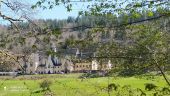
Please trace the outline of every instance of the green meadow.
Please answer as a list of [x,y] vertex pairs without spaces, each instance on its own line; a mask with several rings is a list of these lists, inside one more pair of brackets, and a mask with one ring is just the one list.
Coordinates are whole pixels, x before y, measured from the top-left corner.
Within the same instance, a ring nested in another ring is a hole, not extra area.
[[[82,79],[78,77],[82,74],[53,74],[49,75],[29,75],[14,77],[16,78],[10,77],[0,77],[0,96],[146,96],[140,94],[143,92],[148,96],[153,96],[154,92],[160,92],[155,90],[160,90],[165,87],[168,86],[162,76],[157,76],[145,75],[129,77],[108,77],[90,78],[86,78]],[[40,84],[43,80],[47,80],[51,81],[50,90],[48,90],[42,91],[42,88],[40,88]],[[151,90],[145,90],[145,84],[147,83],[151,83],[157,86],[155,89]],[[111,88],[109,89],[108,85],[111,85],[109,84],[113,84],[117,85],[117,89]],[[165,94],[161,96],[169,96],[169,93],[163,93]],[[132,94],[134,95],[129,95]]]

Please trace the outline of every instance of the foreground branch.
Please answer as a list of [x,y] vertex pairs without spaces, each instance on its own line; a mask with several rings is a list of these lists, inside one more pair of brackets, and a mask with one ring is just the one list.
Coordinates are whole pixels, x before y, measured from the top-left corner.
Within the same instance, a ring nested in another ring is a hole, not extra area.
[[164,78],[167,84],[170,86],[170,83],[168,79],[162,69],[159,65],[156,59],[154,59],[155,63],[155,64],[160,71]]

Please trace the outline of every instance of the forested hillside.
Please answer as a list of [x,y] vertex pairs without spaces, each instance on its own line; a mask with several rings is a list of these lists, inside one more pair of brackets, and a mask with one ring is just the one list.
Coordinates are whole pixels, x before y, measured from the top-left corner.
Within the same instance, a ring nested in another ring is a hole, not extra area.
[[[163,54],[159,56],[154,58],[166,59],[165,62],[168,63],[169,61],[169,30],[169,24],[170,20],[168,17],[159,17],[159,11],[149,14],[148,12],[141,13],[141,15],[139,16],[132,14],[128,14],[124,13],[117,16],[116,15],[96,16],[83,16],[75,18],[69,17],[65,20],[35,20],[28,22],[16,23],[18,31],[14,30],[16,26],[1,26],[1,48],[6,50],[11,51],[16,54],[23,54],[26,61],[31,53],[39,53],[41,56],[46,57],[50,54],[54,54],[54,47],[58,50],[56,54],[61,57],[67,55],[66,50],[72,48],[77,48],[85,52],[83,53],[88,53],[88,51],[94,51],[91,53],[95,53],[98,58],[97,58],[101,63],[107,61],[108,59],[117,64],[118,68],[129,69],[129,66],[133,70],[145,69],[146,66],[151,66],[145,63],[152,61],[150,57],[154,54]],[[135,24],[144,20],[148,18],[148,21],[140,23]],[[138,66],[138,63],[142,63],[142,66]],[[92,54],[89,58],[93,59]],[[125,24],[133,24],[130,26]],[[152,52],[153,49],[156,53]],[[129,16],[132,18],[127,18]],[[155,20],[157,17],[159,18]]]

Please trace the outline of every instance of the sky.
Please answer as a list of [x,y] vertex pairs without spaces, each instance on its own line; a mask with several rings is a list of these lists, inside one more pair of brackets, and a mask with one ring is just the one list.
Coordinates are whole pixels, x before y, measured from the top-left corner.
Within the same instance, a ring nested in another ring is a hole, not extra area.
[[35,18],[42,19],[65,19],[69,16],[76,17],[78,16],[78,10],[74,10],[70,12],[67,12],[66,8],[63,7],[65,6],[57,6],[52,9],[40,10],[39,10],[37,14],[36,13]]
[[78,7],[74,8],[72,11],[68,12],[67,13],[67,9],[62,5],[58,5],[60,6],[57,6],[52,9],[46,9],[44,10],[39,8],[38,11],[38,12],[34,17],[37,19],[65,19],[69,16],[76,17],[78,16],[78,9],[77,11]]
[[[87,3],[82,2],[84,3],[77,2],[79,3],[75,3],[73,6],[73,10],[69,12],[67,12],[67,9],[63,6],[65,5],[60,5],[56,6],[52,9],[47,9],[44,10],[41,8],[34,9],[36,10],[34,14],[28,14],[30,15],[32,19],[67,19],[69,16],[76,17],[78,16],[78,12],[82,10],[85,10],[87,5]],[[14,14],[11,12],[9,11],[11,10],[7,10],[7,8],[1,6],[1,10],[3,10],[2,13],[6,14],[12,17],[15,17],[19,14]],[[20,1],[25,2],[31,5],[35,4],[38,0],[30,0],[24,1],[26,0],[22,0]],[[1,18],[0,19],[0,24],[8,24],[10,23],[6,21]]]
[[[37,18],[46,19],[65,19],[69,16],[76,17],[78,16],[78,12],[84,10],[86,10],[87,6],[88,4],[89,6],[89,2],[77,2],[71,5],[74,7],[72,7],[72,11],[68,12],[67,10],[64,6],[64,5],[61,4],[61,5],[56,6],[52,9],[47,9],[45,10],[39,9],[39,11],[35,17]],[[37,0],[31,0],[29,1],[35,4]],[[77,0],[73,0],[75,1]]]

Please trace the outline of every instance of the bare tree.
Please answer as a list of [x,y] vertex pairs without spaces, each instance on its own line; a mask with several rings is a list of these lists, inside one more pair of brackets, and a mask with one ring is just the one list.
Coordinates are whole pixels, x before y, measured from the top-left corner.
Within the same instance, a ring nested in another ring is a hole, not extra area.
[[30,21],[30,17],[32,17],[31,15],[34,13],[31,7],[31,3],[30,5],[27,1],[26,3],[26,0],[0,0],[0,18],[11,23],[13,26],[17,27],[15,23],[17,22],[28,21],[28,18]]

